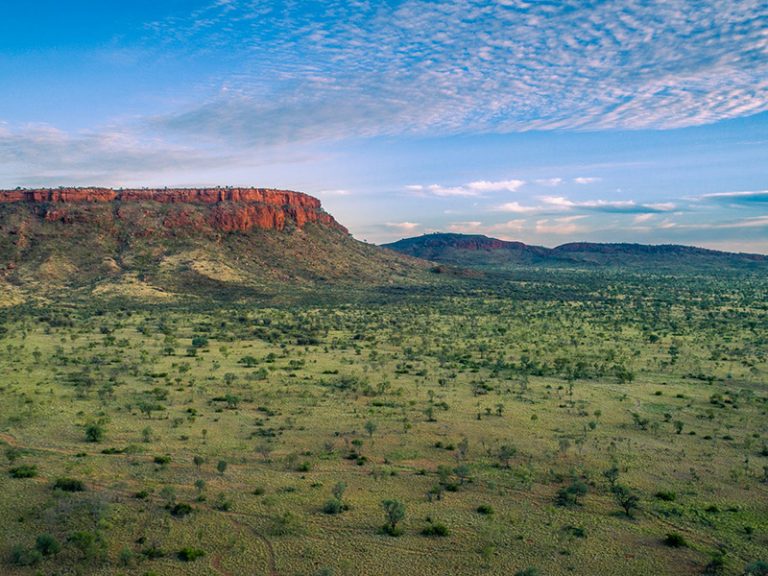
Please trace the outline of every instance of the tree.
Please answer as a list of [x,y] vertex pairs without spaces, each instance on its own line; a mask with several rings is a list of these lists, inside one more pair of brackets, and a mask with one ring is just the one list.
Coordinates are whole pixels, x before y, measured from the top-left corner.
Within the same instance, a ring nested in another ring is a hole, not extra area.
[[228,465],[228,463],[224,460],[219,460],[217,464],[217,471],[222,475],[224,474],[227,469]]
[[628,517],[633,517],[633,511],[639,507],[639,496],[630,488],[621,484],[616,484],[612,490],[617,503],[625,512]]
[[500,447],[497,455],[501,465],[505,468],[510,468],[510,460],[515,456],[517,452],[517,448],[514,446],[505,444]]
[[580,505],[580,498],[587,494],[588,488],[586,484],[579,480],[574,480],[570,485],[559,490],[556,497],[556,504],[560,506],[576,506]]
[[370,420],[367,420],[365,424],[365,428],[369,435],[369,437],[372,437],[374,433],[377,429],[378,427],[376,423]]
[[403,533],[397,526],[405,517],[405,505],[397,500],[387,499],[382,501],[382,505],[388,522],[383,527],[384,532],[392,536],[398,536]]
[[612,467],[606,470],[602,473],[608,482],[612,490],[616,485],[617,481],[619,477],[619,469],[615,464]]
[[469,467],[465,464],[462,464],[454,468],[454,472],[459,479],[460,484],[463,485],[470,479],[471,472]]
[[104,438],[105,432],[104,426],[100,423],[91,423],[86,426],[85,431],[85,437],[88,442],[93,442],[95,443],[100,442]]

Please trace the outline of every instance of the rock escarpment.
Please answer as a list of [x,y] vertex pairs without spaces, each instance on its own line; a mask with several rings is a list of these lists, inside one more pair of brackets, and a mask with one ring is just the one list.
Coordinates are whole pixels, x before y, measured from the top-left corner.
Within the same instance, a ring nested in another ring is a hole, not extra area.
[[[259,188],[141,189],[77,188],[58,188],[54,189],[24,189],[0,191],[0,204],[18,204],[26,206],[42,219],[49,222],[71,223],[92,221],[103,226],[109,218],[108,213],[116,220],[137,219],[137,230],[141,229],[142,216],[162,213],[162,226],[169,230],[191,229],[196,231],[245,232],[253,229],[282,230],[291,226],[302,228],[309,223],[316,223],[345,233],[348,231],[322,209],[320,200],[299,192]],[[115,209],[107,212],[99,206],[111,205]],[[158,205],[166,206],[165,210],[158,210]]]
[[295,297],[307,288],[344,286],[354,288],[398,282],[420,282],[429,265],[356,240],[333,217],[322,209],[320,200],[299,192],[259,188],[148,189],[58,188],[0,191],[0,283],[36,298],[71,298],[74,294],[126,298],[196,297],[223,299],[281,299]]

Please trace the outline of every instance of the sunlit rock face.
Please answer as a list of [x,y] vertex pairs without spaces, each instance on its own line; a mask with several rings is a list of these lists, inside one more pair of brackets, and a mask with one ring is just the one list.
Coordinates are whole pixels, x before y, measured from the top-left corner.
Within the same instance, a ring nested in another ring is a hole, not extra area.
[[[187,231],[246,232],[253,229],[282,230],[290,226],[301,228],[310,223],[316,223],[347,233],[346,229],[322,209],[320,200],[299,192],[258,188],[141,189],[77,188],[50,189],[0,190],[0,203],[21,203],[26,205],[44,221],[70,223],[92,221],[102,227],[109,228],[110,220],[135,220],[137,233],[145,228],[141,222],[144,218],[158,214],[157,205],[173,205],[171,210],[162,210],[162,226],[171,231]],[[105,210],[101,205],[108,205],[113,209]]]

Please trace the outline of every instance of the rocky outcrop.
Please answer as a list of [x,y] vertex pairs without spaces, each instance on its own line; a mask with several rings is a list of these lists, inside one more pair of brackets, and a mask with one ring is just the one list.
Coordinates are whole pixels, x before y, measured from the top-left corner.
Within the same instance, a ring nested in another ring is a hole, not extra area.
[[163,227],[173,230],[189,228],[199,231],[207,227],[219,232],[246,232],[253,229],[282,230],[289,226],[301,228],[310,223],[316,223],[345,233],[348,231],[322,209],[320,200],[299,192],[260,188],[219,188],[125,189],[115,190],[107,188],[59,188],[55,189],[21,189],[0,191],[0,204],[19,203],[32,206],[44,221],[68,223],[86,221],[95,214],[88,206],[111,204],[117,208],[112,212],[115,219],[125,218],[127,214],[135,215],[135,210],[124,210],[133,205],[147,205],[149,212],[156,212],[150,205],[175,205],[173,210],[167,211],[162,221]]

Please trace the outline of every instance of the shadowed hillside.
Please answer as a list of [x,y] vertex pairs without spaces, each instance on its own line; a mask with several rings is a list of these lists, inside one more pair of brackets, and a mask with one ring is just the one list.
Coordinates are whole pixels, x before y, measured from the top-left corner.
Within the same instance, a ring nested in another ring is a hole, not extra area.
[[646,270],[666,270],[678,272],[714,271],[721,269],[738,270],[768,269],[768,256],[753,254],[738,254],[680,245],[647,245],[623,243],[568,243],[552,249],[538,246],[530,246],[520,242],[510,242],[484,236],[449,233],[435,233],[400,240],[383,247],[411,256],[448,264],[470,267],[499,268],[529,265],[571,267],[628,267]]

